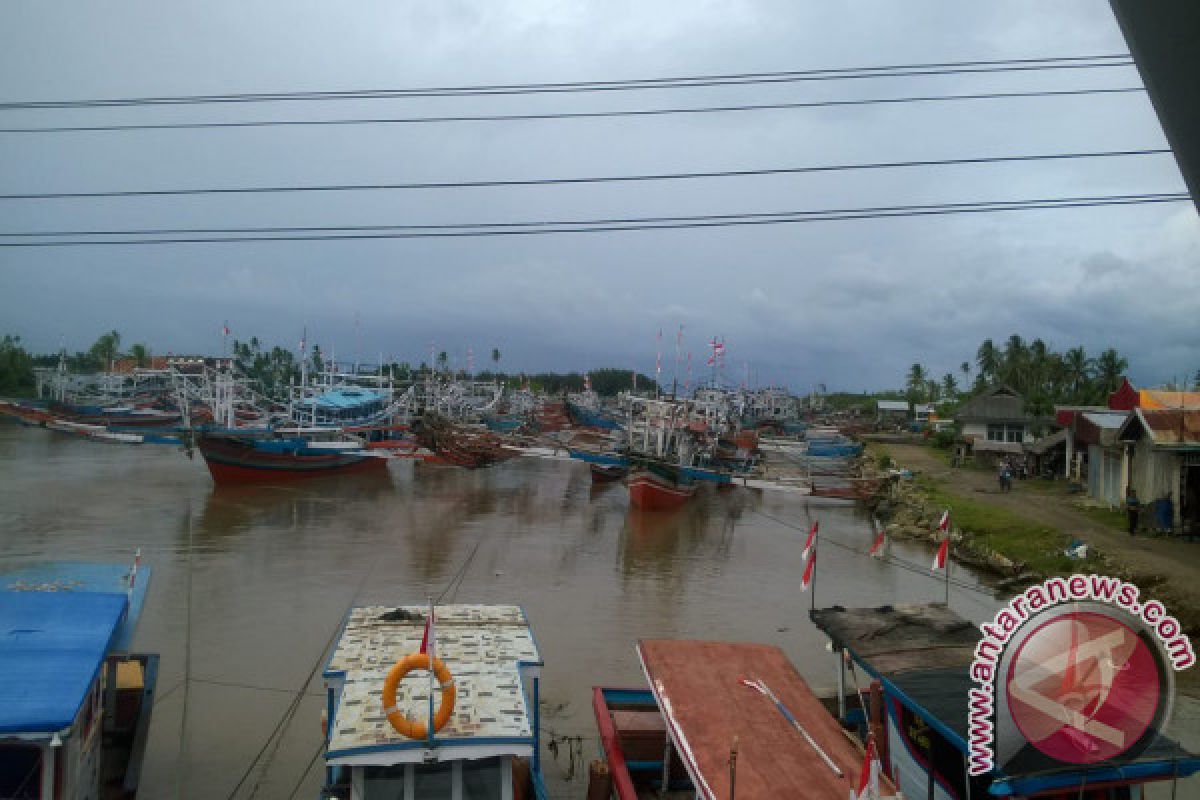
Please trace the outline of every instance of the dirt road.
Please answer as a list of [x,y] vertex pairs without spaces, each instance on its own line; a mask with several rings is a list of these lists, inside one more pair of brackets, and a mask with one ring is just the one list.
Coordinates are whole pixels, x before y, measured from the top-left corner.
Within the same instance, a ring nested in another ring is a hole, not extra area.
[[1144,535],[1134,537],[1092,520],[1061,496],[1032,489],[1016,481],[1011,492],[1001,494],[995,474],[974,469],[949,467],[928,448],[920,445],[888,442],[886,447],[898,465],[935,479],[949,491],[971,495],[975,500],[1005,509],[1034,523],[1056,527],[1066,534],[1082,540],[1123,567],[1138,578],[1138,584],[1150,584],[1159,577],[1169,586],[1171,596],[1200,612],[1200,542]]

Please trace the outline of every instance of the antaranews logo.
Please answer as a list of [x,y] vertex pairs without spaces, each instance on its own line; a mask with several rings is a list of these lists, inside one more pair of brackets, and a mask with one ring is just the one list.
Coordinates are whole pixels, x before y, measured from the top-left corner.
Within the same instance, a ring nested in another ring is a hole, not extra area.
[[1174,690],[1173,672],[1189,668],[1197,661],[1191,643],[1178,623],[1157,600],[1141,602],[1138,586],[1118,579],[1094,574],[1046,580],[1015,597],[983,626],[969,675],[975,685],[969,691],[969,774],[984,775],[999,766],[1010,773],[1129,760],[1135,757],[1153,741],[1169,719]]

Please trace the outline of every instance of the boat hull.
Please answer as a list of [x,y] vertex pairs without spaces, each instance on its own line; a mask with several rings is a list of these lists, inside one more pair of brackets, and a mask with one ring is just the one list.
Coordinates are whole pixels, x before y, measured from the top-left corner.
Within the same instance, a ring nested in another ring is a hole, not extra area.
[[628,474],[628,468],[620,465],[607,465],[594,463],[590,463],[589,466],[592,479],[594,483],[612,483],[620,480]]
[[694,494],[697,487],[693,484],[680,484],[649,471],[637,471],[629,475],[626,479],[632,507],[648,511],[659,511],[672,510],[682,507]]
[[291,481],[342,474],[386,469],[386,460],[377,456],[362,452],[296,453],[266,451],[256,448],[252,439],[233,437],[210,437],[200,436],[197,444],[215,483],[221,485]]

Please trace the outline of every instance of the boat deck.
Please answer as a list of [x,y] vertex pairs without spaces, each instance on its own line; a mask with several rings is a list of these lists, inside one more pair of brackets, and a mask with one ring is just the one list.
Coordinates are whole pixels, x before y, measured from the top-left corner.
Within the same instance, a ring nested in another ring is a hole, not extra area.
[[[644,640],[638,643],[638,655],[670,736],[699,797],[713,799],[730,797],[730,751],[737,740],[736,795],[739,799],[801,797],[817,800],[844,800],[857,784],[863,753],[820,702],[778,647],[754,644],[704,641]],[[739,683],[742,678],[762,680],[842,771],[839,777],[768,698]]]
[[[436,654],[450,670],[458,692],[454,713],[432,743],[444,760],[464,756],[467,747],[477,756],[503,754],[532,756],[535,731],[521,678],[536,675],[542,660],[522,608],[514,606],[446,605],[436,607]],[[326,684],[338,695],[326,759],[328,764],[380,764],[424,761],[431,742],[404,738],[391,727],[384,714],[381,693],[387,672],[402,657],[419,651],[428,608],[417,606],[393,607],[373,606],[353,608],[325,671]],[[430,684],[423,670],[399,684],[396,704],[413,719],[424,719],[427,712]]]

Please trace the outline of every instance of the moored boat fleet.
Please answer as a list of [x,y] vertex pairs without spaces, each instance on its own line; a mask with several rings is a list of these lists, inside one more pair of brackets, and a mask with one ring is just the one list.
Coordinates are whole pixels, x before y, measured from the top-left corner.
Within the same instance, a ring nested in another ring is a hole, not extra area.
[[754,488],[855,499],[873,488],[859,482],[854,464],[863,447],[836,426],[818,424],[814,409],[803,413],[797,400],[779,389],[749,390],[702,386],[689,397],[626,393],[603,399],[586,384],[583,391],[556,397],[502,384],[428,372],[420,381],[400,384],[383,371],[340,370],[333,365],[311,376],[305,371],[285,402],[266,399],[224,359],[183,369],[136,370],[127,375],[70,376],[63,369],[41,376],[37,400],[0,401],[0,414],[62,433],[113,444],[169,444],[202,456],[216,484],[275,482],[382,469],[394,458],[472,469],[492,466],[517,457],[584,460],[597,484],[624,482],[633,508],[654,512],[681,507],[705,486]]

